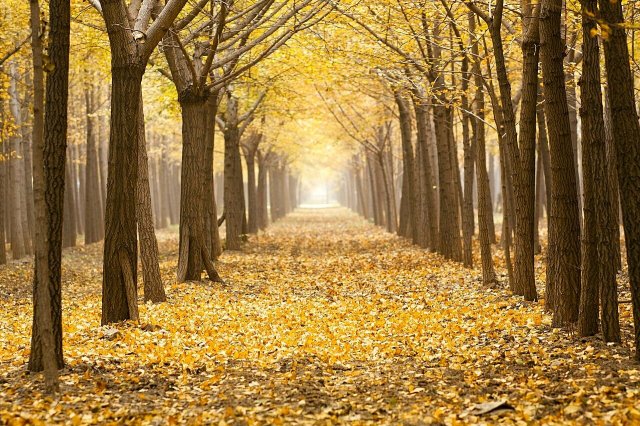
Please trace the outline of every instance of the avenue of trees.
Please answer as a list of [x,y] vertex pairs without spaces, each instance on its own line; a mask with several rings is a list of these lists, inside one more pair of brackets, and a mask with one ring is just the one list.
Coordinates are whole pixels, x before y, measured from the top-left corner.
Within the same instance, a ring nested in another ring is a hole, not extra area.
[[[96,0],[74,5],[68,0],[32,1],[1,12],[0,26],[16,30],[0,38],[0,264],[34,254],[34,310],[29,370],[44,371],[49,390],[56,390],[57,370],[63,366],[61,248],[103,241],[102,324],[138,319],[138,284],[147,302],[158,303],[166,300],[158,259],[156,230],[174,226],[179,234],[177,281],[201,281],[204,271],[213,283],[225,283],[214,263],[224,250],[242,250],[244,241],[300,205],[304,187],[330,179],[340,202],[380,226],[467,268],[480,267],[484,286],[498,285],[496,252],[505,258],[508,288],[528,302],[543,298],[556,327],[576,327],[581,336],[601,335],[606,342],[621,342],[618,287],[630,287],[637,358],[640,354],[640,131],[636,98],[636,33],[630,25],[637,6],[604,0],[516,2],[435,1],[336,1]],[[536,276],[536,255],[545,261],[545,277]],[[331,169],[327,177],[316,174],[319,169]]]

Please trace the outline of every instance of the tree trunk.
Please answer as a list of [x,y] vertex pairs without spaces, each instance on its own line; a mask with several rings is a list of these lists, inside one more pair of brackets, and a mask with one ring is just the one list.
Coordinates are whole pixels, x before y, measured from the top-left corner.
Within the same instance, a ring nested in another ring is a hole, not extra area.
[[553,326],[566,326],[577,321],[580,289],[580,229],[575,171],[563,67],[564,44],[561,35],[561,22],[562,0],[543,0],[540,15],[540,37],[541,45],[540,54],[542,66],[544,86],[545,107],[551,156],[552,182],[551,194],[553,209],[550,222],[549,239],[549,247],[554,246],[553,255],[548,258],[548,263],[556,263],[552,268],[548,268],[555,295]]
[[[487,170],[485,128],[485,103],[481,65],[478,45],[474,42],[471,52],[474,58],[472,66],[472,73],[474,77],[475,93],[473,103],[472,135],[476,152],[476,176],[478,196],[478,222],[482,269],[483,286],[493,286],[497,280],[493,263],[491,243],[495,235],[492,236],[493,211],[491,197],[490,182]],[[471,33],[475,33],[475,15],[470,12],[468,19]]]
[[166,301],[166,295],[160,274],[157,239],[155,234],[153,214],[151,204],[151,198],[145,128],[143,106],[143,101],[141,96],[138,116],[137,151],[137,158],[138,176],[136,186],[136,217],[138,224],[138,233],[140,244],[140,253],[143,276],[144,300],[158,303]]
[[183,141],[180,216],[180,232],[178,270],[177,275],[180,282],[201,280],[201,271],[205,268],[211,281],[221,282],[220,278],[212,263],[212,256],[206,245],[204,232],[205,228],[203,205],[204,198],[202,181],[205,167],[203,154],[206,148],[207,108],[206,97],[189,92],[180,93],[180,101],[183,125],[182,130]]
[[86,151],[85,204],[85,233],[84,238],[85,244],[90,244],[102,240],[104,237],[103,211],[100,188],[97,143],[98,138],[95,113],[97,108],[97,103],[95,99],[95,88],[91,86],[85,89],[86,115],[86,136],[87,142]]
[[241,250],[241,238],[243,231],[243,218],[244,190],[239,142],[240,137],[237,118],[237,101],[234,96],[230,96],[228,101],[225,128],[223,132],[225,145],[224,178],[224,206],[226,230],[226,250]]
[[[12,207],[9,211],[11,215],[11,244],[12,254],[14,259],[19,259],[25,256],[29,251],[29,239],[24,237],[28,235],[26,227],[26,207],[24,193],[24,163],[22,157],[22,144],[20,135],[16,133],[8,137],[9,145],[9,180],[10,184],[9,191]],[[21,125],[20,102],[17,86],[18,73],[16,62],[11,62],[11,76],[9,88],[9,104],[11,113],[15,126],[19,128]]]
[[134,63],[117,66],[114,62],[112,69],[111,121],[110,130],[107,193],[106,203],[102,306],[102,324],[138,319],[137,300],[137,230],[135,213],[136,209],[136,191],[138,175],[138,130],[141,108],[141,82],[144,71],[144,64]]
[[40,13],[38,0],[31,0],[32,43],[34,71],[33,171],[34,185],[35,241],[36,249],[33,300],[34,304],[30,359],[28,367],[30,371],[44,370],[47,391],[54,392],[58,390],[57,368],[63,368],[60,273],[61,255],[61,210],[64,191],[64,167],[67,123],[70,5],[69,1],[50,0],[50,25],[49,59],[54,67],[47,76],[46,93],[46,122],[44,111],[44,84],[42,48],[40,36]]
[[634,83],[630,68],[627,41],[624,26],[619,24],[623,22],[622,6],[620,2],[599,1],[602,17],[610,26],[610,34],[608,39],[603,42],[611,113],[613,136],[616,152],[620,202],[621,201],[627,259],[632,300],[636,351],[635,358],[640,361],[640,207],[638,203],[640,196],[640,126],[634,101]]
[[422,247],[429,248],[436,251],[438,239],[439,241],[436,205],[434,196],[432,176],[433,170],[429,150],[429,139],[430,139],[428,106],[416,94],[414,97],[414,106],[416,121],[417,145],[421,153],[418,168],[420,176],[421,202],[422,218],[423,220],[420,226],[424,226],[424,239]]
[[247,169],[247,175],[248,215],[248,232],[254,234],[258,232],[257,207],[257,195],[255,169],[255,150],[251,150],[246,153],[245,157]]
[[205,219],[206,244],[211,252],[213,259],[217,259],[222,254],[222,249],[217,221],[217,211],[214,174],[213,164],[214,158],[215,134],[215,119],[217,112],[219,91],[214,91],[207,98],[207,130],[204,165],[203,189],[205,208],[206,212]]
[[77,232],[76,201],[76,194],[73,186],[74,186],[72,170],[72,157],[65,162],[65,175],[66,181],[63,205],[63,227],[62,248],[75,247],[76,245]]
[[258,223],[258,228],[263,231],[268,225],[267,198],[267,184],[268,168],[266,164],[267,160],[260,151],[257,155],[259,168],[258,175],[257,190],[256,211],[256,215]]
[[433,106],[434,116],[434,123],[437,149],[439,182],[439,229],[440,239],[438,243],[439,252],[446,258],[457,261],[461,260],[462,252],[459,224],[459,210],[456,201],[455,179],[452,167],[449,136],[449,126],[451,126],[451,111],[445,106],[437,104],[438,100],[433,100],[437,103]]

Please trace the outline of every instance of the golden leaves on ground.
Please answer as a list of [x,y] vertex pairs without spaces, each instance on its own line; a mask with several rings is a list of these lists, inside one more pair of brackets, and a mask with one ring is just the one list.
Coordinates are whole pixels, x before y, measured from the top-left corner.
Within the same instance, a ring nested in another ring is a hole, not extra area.
[[[43,399],[41,379],[25,372],[29,343],[30,311],[28,265],[0,269],[0,295],[4,307],[0,319],[0,421],[12,424],[38,423],[217,424],[329,424],[340,422],[356,424],[495,423],[632,423],[640,420],[638,408],[640,370],[629,359],[628,347],[604,345],[598,338],[581,340],[551,328],[540,303],[525,303],[501,289],[486,290],[479,285],[478,271],[470,271],[412,246],[342,209],[300,210],[253,239],[244,252],[225,252],[218,265],[228,284],[223,287],[209,282],[174,284],[176,241],[170,240],[161,243],[161,265],[170,298],[166,304],[140,306],[141,324],[125,323],[107,327],[99,327],[100,296],[99,247],[79,248],[67,253],[64,309],[66,369],[62,373],[63,396],[58,400]],[[515,409],[485,409],[502,403]]]

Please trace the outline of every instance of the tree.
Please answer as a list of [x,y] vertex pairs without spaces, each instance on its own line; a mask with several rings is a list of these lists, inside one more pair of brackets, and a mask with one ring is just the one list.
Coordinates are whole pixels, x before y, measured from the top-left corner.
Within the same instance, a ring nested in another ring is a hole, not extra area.
[[45,380],[48,390],[55,391],[57,387],[57,369],[64,366],[62,348],[61,269],[61,243],[63,202],[65,182],[65,166],[66,150],[70,22],[70,2],[63,0],[51,0],[49,4],[49,18],[50,26],[46,83],[46,96],[43,102],[43,61],[39,5],[37,0],[31,0],[32,45],[34,64],[34,154],[33,158],[34,202],[36,217],[36,253],[34,283],[34,319],[32,328],[31,351],[29,362],[29,371],[45,371]]
[[561,22],[562,2],[558,0],[543,0],[541,4],[540,17],[540,55],[542,67],[547,125],[551,157],[551,194],[553,213],[550,218],[549,247],[553,246],[553,256],[549,256],[547,272],[553,285],[553,294],[546,296],[553,298],[554,326],[566,326],[578,320],[578,312],[580,288],[580,276],[577,269],[580,264],[580,228],[575,171],[563,66],[564,45],[561,34]]
[[186,3],[186,0],[169,0],[159,12],[153,23],[149,24],[155,5],[153,1],[132,2],[128,8],[123,0],[100,0],[99,4],[108,32],[112,58],[112,78],[111,114],[105,226],[102,324],[137,318],[137,237],[136,214],[135,197],[138,174],[138,135],[142,109],[141,81],[151,53]]
[[623,22],[622,7],[620,2],[599,1],[601,15],[607,25],[607,39],[603,42],[605,60],[607,85],[609,92],[608,98],[611,110],[612,131],[616,155],[619,187],[628,264],[630,285],[632,297],[635,339],[635,359],[640,360],[640,214],[637,201],[640,196],[640,138],[640,124],[634,102],[634,85],[629,63],[629,54]]

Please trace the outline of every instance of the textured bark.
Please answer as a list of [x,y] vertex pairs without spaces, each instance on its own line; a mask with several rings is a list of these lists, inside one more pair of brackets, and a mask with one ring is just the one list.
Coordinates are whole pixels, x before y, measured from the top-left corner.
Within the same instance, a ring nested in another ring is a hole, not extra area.
[[[520,124],[520,137],[517,155],[511,151],[512,163],[519,165],[512,170],[515,187],[516,238],[515,243],[514,270],[517,293],[523,295],[525,299],[530,301],[537,300],[537,293],[535,284],[534,263],[535,190],[536,109],[538,85],[539,40],[538,33],[538,7],[525,29],[526,33],[522,44],[523,58],[523,73]],[[510,151],[516,147],[506,147]]]
[[[510,164],[510,178],[513,184],[513,196],[508,193],[510,207],[509,228],[515,229],[515,268],[510,285],[514,293],[524,295],[526,300],[537,300],[533,270],[533,227],[534,219],[535,153],[535,103],[536,99],[538,54],[537,43],[537,18],[533,18],[523,38],[523,91],[524,95],[521,122],[523,134],[518,145],[518,139],[510,84],[506,67],[501,30],[501,11],[499,16],[495,17],[490,27],[491,38],[493,43],[497,77],[499,85],[501,122],[504,133],[505,158]],[[508,184],[506,190],[512,190]]]
[[[473,101],[472,135],[476,151],[476,175],[478,198],[478,225],[482,268],[483,286],[493,286],[497,281],[493,263],[491,243],[492,243],[492,219],[493,213],[489,178],[487,170],[485,128],[485,103],[482,74],[478,44],[472,43],[471,52],[474,58],[472,66],[472,73],[474,77],[475,93]],[[475,32],[475,14],[470,13],[468,18],[470,31]]]
[[616,150],[613,135],[611,112],[608,89],[605,87],[604,99],[605,103],[604,112],[605,134],[606,140],[606,158],[608,171],[608,175],[607,179],[611,190],[610,195],[610,206],[611,210],[610,214],[613,219],[611,223],[610,233],[613,246],[613,254],[615,257],[615,263],[618,271],[622,270],[622,263],[620,225],[620,212],[621,208],[618,183],[618,175],[616,154]]
[[[43,206],[42,200],[46,204],[44,222],[39,220],[39,245],[34,282],[34,294],[38,299],[34,304],[34,322],[32,330],[31,349],[28,367],[30,371],[39,371],[47,367],[47,347],[51,347],[51,342],[47,342],[49,333],[37,318],[47,315],[47,297],[50,304],[50,317],[56,363],[58,368],[63,368],[61,277],[63,204],[65,189],[65,169],[67,134],[67,122],[70,10],[70,2],[63,0],[51,0],[49,5],[50,15],[50,25],[48,54],[50,62],[53,66],[46,76],[46,85],[44,128],[44,146],[42,150],[33,150],[39,156],[34,158],[34,179],[38,173],[38,217],[42,220]],[[43,236],[46,246],[41,245]],[[42,151],[42,162],[39,157]],[[46,284],[48,291],[43,288]]]
[[[155,20],[149,27],[145,38],[136,38],[131,28],[130,18],[125,3],[119,0],[100,0],[110,44],[112,79],[111,114],[105,224],[105,237],[103,263],[102,324],[130,319],[137,320],[136,284],[137,280],[137,240],[135,196],[138,174],[138,145],[137,136],[139,120],[143,120],[141,105],[141,82],[149,56],[185,4],[187,0],[170,0],[165,4]],[[140,31],[145,32],[148,19],[143,17],[136,24],[136,30],[141,23]],[[148,7],[152,2],[144,2]]]
[[419,154],[417,162],[417,169],[419,172],[421,197],[419,207],[422,211],[421,217],[423,221],[418,225],[424,229],[424,239],[418,243],[425,248],[436,249],[436,243],[439,239],[438,226],[436,218],[437,214],[433,188],[431,159],[429,153],[429,141],[430,137],[429,126],[430,117],[429,116],[428,107],[418,95],[414,93],[414,108],[416,119],[417,146]]
[[633,312],[635,339],[635,358],[640,361],[640,207],[638,203],[640,196],[640,124],[634,102],[634,94],[633,77],[630,70],[629,55],[624,26],[618,24],[623,22],[622,6],[620,2],[599,1],[602,18],[609,23],[611,32],[608,39],[603,43],[604,48],[612,125],[612,132],[616,153],[619,190],[622,212]]
[[459,225],[460,223],[456,192],[455,178],[451,160],[450,142],[451,110],[442,105],[434,105],[434,123],[437,149],[439,182],[439,229],[440,239],[438,243],[438,249],[445,258],[453,260],[461,260],[462,254],[462,248]]
[[580,225],[573,153],[563,67],[564,44],[561,35],[561,22],[562,0],[544,0],[541,7],[540,18],[540,38],[541,44],[540,55],[543,73],[545,108],[551,157],[552,184],[551,193],[553,209],[550,222],[549,245],[554,246],[553,255],[548,257],[548,262],[556,264],[548,270],[551,274],[550,280],[555,294],[553,322],[554,326],[567,326],[577,320],[580,289]]
[[[46,199],[47,182],[46,177],[45,146],[43,48],[40,33],[40,8],[37,0],[30,1],[31,17],[33,64],[34,71],[33,138],[34,217],[35,221],[35,266],[33,296],[34,311],[33,315],[31,349],[29,367],[31,371],[44,370],[46,391],[55,393],[58,389],[58,376],[57,369],[64,365],[62,354],[61,309],[59,296],[60,284],[52,281],[49,255],[51,251],[61,254],[60,249],[52,246],[48,235],[54,224],[51,219],[56,216],[49,214]],[[52,9],[50,19],[53,23],[51,28],[50,51],[52,63],[60,66],[59,70],[54,69],[47,81],[53,88],[66,90],[46,93],[55,97],[54,101],[63,101],[62,105],[51,103],[47,103],[47,119],[62,124],[58,120],[62,118],[64,122],[63,129],[65,133],[54,135],[60,137],[56,142],[61,145],[58,150],[63,161],[66,138],[66,106],[68,73],[69,33],[70,8],[69,3],[53,0],[50,5]],[[52,126],[48,125],[48,130],[52,131]],[[50,137],[46,142],[53,142]],[[61,259],[57,258],[58,266]]]
[[[418,225],[419,216],[417,212],[418,206],[416,168],[411,136],[411,114],[408,103],[400,91],[396,89],[394,96],[399,114],[399,123],[401,135],[403,168],[403,180],[402,185],[400,226],[398,230],[399,235],[411,238],[413,243],[418,243],[421,230]],[[389,219],[391,215],[387,215]]]
[[105,231],[102,304],[102,325],[130,319],[137,320],[137,310],[129,309],[135,305],[136,300],[129,299],[137,297],[134,290],[137,280],[137,251],[136,200],[135,194],[138,175],[138,145],[137,138],[141,107],[141,81],[144,70],[143,64],[132,64],[112,67],[111,129],[110,134],[107,191],[105,221]]
[[205,167],[203,154],[205,150],[207,118],[208,109],[205,97],[187,91],[180,94],[180,101],[183,125],[182,132],[183,138],[180,219],[180,239],[179,243],[178,276],[178,281],[200,281],[202,269],[206,269],[211,281],[221,282],[221,280],[213,265],[211,253],[205,242],[205,229],[203,205],[204,198],[202,181]]

